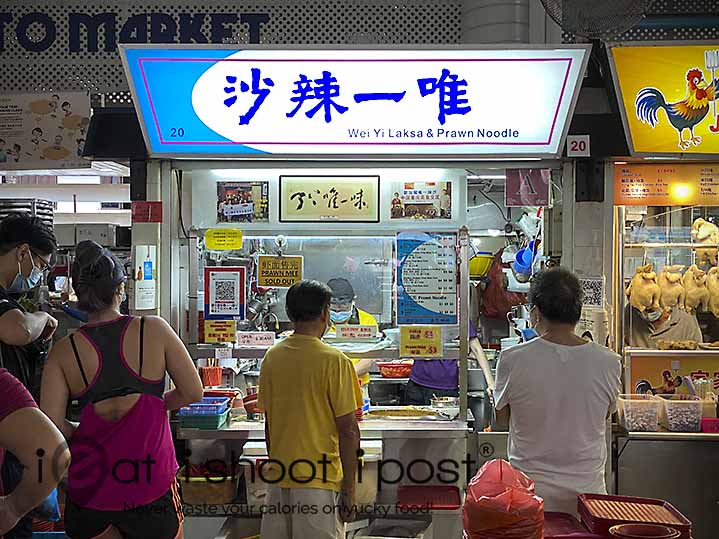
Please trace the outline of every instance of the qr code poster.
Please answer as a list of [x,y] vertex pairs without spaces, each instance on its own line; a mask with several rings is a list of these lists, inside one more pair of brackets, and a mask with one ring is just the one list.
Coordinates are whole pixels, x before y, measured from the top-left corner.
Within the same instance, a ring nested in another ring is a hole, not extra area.
[[204,314],[206,320],[222,320],[245,319],[246,291],[246,269],[242,267],[205,267]]
[[604,281],[600,277],[595,279],[580,279],[583,292],[583,306],[590,306],[603,307],[604,303]]

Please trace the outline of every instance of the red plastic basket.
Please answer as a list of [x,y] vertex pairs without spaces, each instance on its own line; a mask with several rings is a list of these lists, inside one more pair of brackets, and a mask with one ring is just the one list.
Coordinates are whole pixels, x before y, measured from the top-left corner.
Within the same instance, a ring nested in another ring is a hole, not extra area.
[[424,486],[408,485],[398,487],[397,494],[399,508],[406,511],[417,508],[435,510],[455,510],[461,508],[461,499],[458,487],[447,485],[432,485]]
[[592,533],[608,535],[611,527],[619,524],[636,523],[659,524],[677,529],[681,534],[681,539],[691,539],[692,523],[673,506],[666,501],[648,498],[616,496],[593,494],[583,494],[578,497],[578,509],[583,523]]
[[377,365],[380,370],[381,376],[385,378],[406,378],[410,376],[412,368],[412,364],[408,363],[379,362],[378,362]]

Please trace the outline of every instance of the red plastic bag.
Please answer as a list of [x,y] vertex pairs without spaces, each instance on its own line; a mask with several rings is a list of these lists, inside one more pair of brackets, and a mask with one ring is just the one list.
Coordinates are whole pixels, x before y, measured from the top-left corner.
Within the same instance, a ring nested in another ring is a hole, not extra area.
[[504,285],[504,278],[502,258],[503,248],[495,254],[494,259],[487,275],[489,282],[482,296],[482,313],[486,318],[505,319],[513,306],[525,304],[528,302],[525,294],[515,293],[507,291]]
[[544,501],[534,494],[534,482],[521,472],[513,468],[507,461],[496,459],[486,463],[470,482],[462,511],[463,525],[466,539],[542,539],[544,523]]

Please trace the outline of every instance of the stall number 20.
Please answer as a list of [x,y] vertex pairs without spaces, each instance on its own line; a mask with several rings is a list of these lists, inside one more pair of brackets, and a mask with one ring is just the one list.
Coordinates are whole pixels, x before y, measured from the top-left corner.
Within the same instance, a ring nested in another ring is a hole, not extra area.
[[589,135],[579,135],[577,136],[569,136],[567,140],[567,157],[590,157],[590,139]]
[[170,137],[175,138],[180,138],[184,137],[185,133],[185,129],[181,127],[177,128],[174,127],[170,129]]

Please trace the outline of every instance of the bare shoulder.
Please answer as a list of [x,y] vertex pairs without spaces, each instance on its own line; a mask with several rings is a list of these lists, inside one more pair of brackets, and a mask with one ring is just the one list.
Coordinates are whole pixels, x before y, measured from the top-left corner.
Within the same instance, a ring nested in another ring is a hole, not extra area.
[[155,331],[159,334],[166,334],[170,332],[174,332],[172,328],[166,320],[160,316],[152,315],[148,316],[143,316],[145,323],[145,331]]

